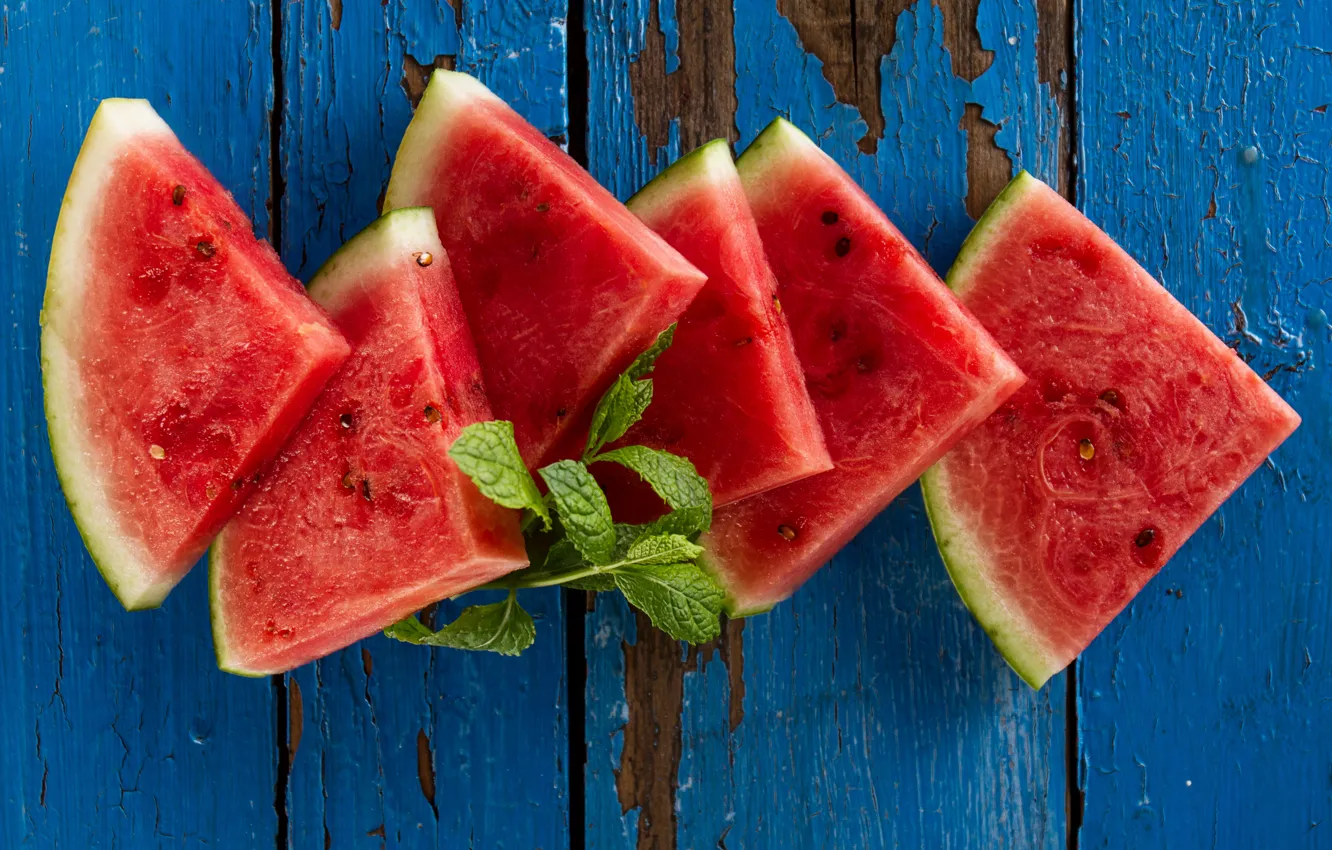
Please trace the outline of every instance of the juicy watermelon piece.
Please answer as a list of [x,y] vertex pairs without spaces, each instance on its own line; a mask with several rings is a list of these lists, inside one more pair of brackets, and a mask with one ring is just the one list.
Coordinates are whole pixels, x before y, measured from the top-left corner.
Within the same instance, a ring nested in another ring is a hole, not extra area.
[[[709,483],[717,507],[833,468],[804,380],[789,329],[776,300],[776,286],[726,141],[713,141],[675,163],[628,201],[628,208],[708,276],[708,283],[680,319],[672,345],[655,365],[653,402],[626,441],[662,449],[688,458]],[[639,485],[652,514],[665,509],[647,486]],[[620,518],[621,500],[613,500]]]
[[518,445],[530,467],[545,464],[564,452],[560,443],[586,433],[596,401],[622,369],[683,311],[704,284],[706,278],[640,222],[567,155],[475,79],[462,73],[435,71],[399,148],[385,199],[385,210],[408,206],[433,206],[471,326],[496,417],[513,421]]
[[877,207],[836,163],[790,123],[778,118],[759,136],[736,163],[779,287],[778,291],[835,470],[730,505],[715,514],[712,529],[703,539],[708,560],[729,592],[728,609],[739,615],[764,610],[788,596],[966,432],[990,415],[1024,380],[1023,375]]
[[449,446],[467,424],[491,418],[475,351],[430,209],[404,209],[386,215],[350,241],[321,268],[309,286],[312,297],[326,308],[352,345],[352,353],[277,459],[274,469],[214,543],[210,571],[214,636],[219,666],[231,672],[256,675],[285,671],[351,644],[432,603],[497,578],[528,564],[515,513],[486,500],[446,454]]
[[264,242],[255,240],[250,220],[144,100],[104,100],[94,115],[69,182],[54,237],[42,318],[42,358],[47,422],[56,469],[72,513],[92,557],[113,591],[128,610],[158,606],[252,489],[253,477],[275,454],[347,353],[347,344]]
[[950,285],[1032,380],[925,475],[922,483],[931,523],[944,560],[961,596],[1013,668],[1034,688],[1070,663],[1158,571],[1178,548],[1299,424],[1299,416],[1236,355],[1105,234],[1048,186],[1022,172],[977,223],[948,275]]

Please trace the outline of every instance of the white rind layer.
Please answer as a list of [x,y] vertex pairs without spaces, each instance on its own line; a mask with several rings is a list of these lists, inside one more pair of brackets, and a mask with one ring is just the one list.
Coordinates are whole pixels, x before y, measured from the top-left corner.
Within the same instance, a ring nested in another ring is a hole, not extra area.
[[400,143],[385,194],[383,210],[420,206],[422,189],[428,188],[419,180],[420,176],[433,173],[435,153],[444,146],[453,115],[460,109],[477,100],[489,100],[503,105],[503,101],[476,79],[468,74],[440,69],[434,71]]
[[77,347],[82,305],[94,264],[88,262],[88,239],[99,210],[99,201],[118,157],[137,140],[149,137],[176,138],[146,100],[106,99],[98,107],[83,143],[62,202],[53,242],[42,314],[41,353],[47,424],[56,471],[77,526],[98,569],[128,611],[157,607],[180,577],[155,578],[146,570],[147,554],[139,543],[123,531],[106,497],[106,489],[85,441],[83,386],[77,361],[72,352]]

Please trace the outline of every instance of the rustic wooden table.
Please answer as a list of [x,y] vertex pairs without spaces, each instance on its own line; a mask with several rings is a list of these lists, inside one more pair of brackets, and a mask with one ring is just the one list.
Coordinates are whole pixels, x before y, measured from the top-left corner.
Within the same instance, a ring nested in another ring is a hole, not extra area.
[[[6,0],[0,49],[0,162],[4,363],[0,371],[0,482],[9,504],[0,514],[0,847],[146,847],[735,848],[1332,847],[1332,681],[1328,677],[1331,543],[1328,290],[1332,272],[1332,17],[1318,2],[991,0],[732,0],[381,0],[172,0]],[[201,568],[156,613],[126,614],[96,577],[55,482],[43,423],[37,323],[49,246],[66,177],[99,97],[146,96],[267,231],[294,272],[305,277],[374,215],[396,146],[432,66],[475,72],[623,198],[682,151],[717,135],[744,144],[774,115],[787,115],[837,157],[942,271],[978,213],[1019,166],[1060,187],[1214,329],[1235,344],[1303,414],[1305,426],[1201,531],[1069,671],[1034,693],[1012,674],[961,605],[934,550],[916,489],[905,494],[790,602],[752,621],[730,623],[717,645],[687,651],[647,628],[619,602],[539,593],[538,645],[518,660],[422,650],[376,638],[287,677],[246,681],[214,669]]]

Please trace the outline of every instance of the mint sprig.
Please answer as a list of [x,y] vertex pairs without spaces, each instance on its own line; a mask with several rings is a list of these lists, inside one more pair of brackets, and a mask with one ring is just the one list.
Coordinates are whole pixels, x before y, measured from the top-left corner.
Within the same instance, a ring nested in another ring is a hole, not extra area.
[[532,644],[535,638],[535,624],[531,616],[517,602],[516,591],[511,590],[505,600],[498,603],[468,607],[451,623],[432,633],[415,615],[398,622],[384,631],[387,636],[406,642],[421,645],[494,652],[515,657]]
[[[411,643],[518,654],[535,640],[534,622],[516,601],[518,589],[557,586],[589,591],[620,592],[657,627],[676,639],[698,644],[718,637],[724,591],[700,564],[703,551],[695,541],[711,525],[712,499],[708,485],[686,458],[635,444],[604,450],[621,439],[642,416],[653,399],[653,383],[647,376],[673,341],[673,324],[619,376],[598,402],[581,459],[557,461],[536,471],[548,490],[544,497],[517,450],[512,423],[499,421],[477,423],[465,428],[448,452],[486,497],[505,507],[524,510],[523,528],[534,556],[542,561],[484,587],[509,590],[504,602],[469,607],[454,621],[434,633],[412,616],[384,630],[387,636]],[[616,463],[638,473],[671,510],[653,522],[636,525],[614,522],[607,498],[587,467],[598,462]]]
[[550,530],[551,518],[540,492],[525,465],[517,448],[513,423],[499,420],[475,423],[465,428],[448,450],[450,456],[486,497],[506,508],[531,511],[543,521],[544,528]]

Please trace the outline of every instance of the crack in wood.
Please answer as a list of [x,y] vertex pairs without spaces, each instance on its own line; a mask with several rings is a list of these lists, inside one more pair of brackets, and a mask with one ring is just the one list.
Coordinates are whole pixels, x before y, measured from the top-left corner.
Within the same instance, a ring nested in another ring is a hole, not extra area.
[[655,164],[658,150],[668,145],[672,121],[678,121],[681,150],[688,151],[715,138],[724,138],[733,143],[739,135],[736,125],[734,14],[731,2],[714,0],[677,0],[676,14],[679,25],[679,67],[671,73],[666,72],[665,36],[660,25],[658,2],[651,2],[643,50],[632,62],[629,69],[636,123],[647,139],[650,161]]
[[436,800],[436,777],[433,762],[433,755],[430,740],[423,728],[418,730],[417,743],[417,756],[418,778],[422,793],[429,804],[437,821],[439,815]]
[[1070,201],[1074,200],[1076,133],[1074,82],[1075,76],[1073,0],[1037,0],[1037,32],[1036,46],[1039,83],[1048,85],[1059,117],[1058,140],[1058,189]]

